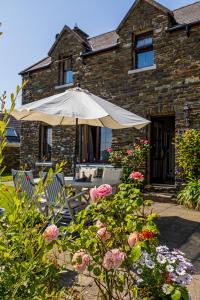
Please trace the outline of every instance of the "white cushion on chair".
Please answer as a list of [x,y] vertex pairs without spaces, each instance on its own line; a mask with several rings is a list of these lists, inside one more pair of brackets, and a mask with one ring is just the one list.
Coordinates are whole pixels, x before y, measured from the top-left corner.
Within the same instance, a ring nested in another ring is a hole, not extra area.
[[108,182],[110,181],[119,182],[120,182],[122,175],[122,169],[120,168],[106,168],[105,166],[103,173],[103,178],[102,176],[103,182],[109,181]]
[[79,173],[79,177],[80,179],[83,178],[83,172],[85,176],[89,179],[91,176],[91,182],[93,182],[94,181],[96,176],[97,176],[97,168],[95,167],[81,167]]

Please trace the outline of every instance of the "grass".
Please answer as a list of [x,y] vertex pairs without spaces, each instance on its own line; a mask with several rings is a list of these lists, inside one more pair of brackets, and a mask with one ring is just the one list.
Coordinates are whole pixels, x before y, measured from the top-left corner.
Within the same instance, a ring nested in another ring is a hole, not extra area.
[[12,175],[10,174],[6,174],[1,176],[0,177],[0,182],[3,182],[12,181]]

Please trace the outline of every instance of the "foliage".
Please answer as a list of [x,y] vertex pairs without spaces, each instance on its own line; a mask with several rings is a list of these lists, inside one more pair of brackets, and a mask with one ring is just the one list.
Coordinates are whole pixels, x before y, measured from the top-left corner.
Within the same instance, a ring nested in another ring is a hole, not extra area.
[[131,172],[135,171],[139,171],[143,166],[149,150],[149,144],[148,140],[140,140],[135,143],[131,149],[125,150],[121,150],[113,151],[112,148],[107,149],[107,150],[109,154],[109,161],[113,166],[118,167],[122,167],[123,169],[123,175],[122,179],[124,183],[129,183],[133,181],[129,178]]
[[184,176],[186,179],[195,178],[197,179],[200,175],[200,130],[190,129],[188,129],[181,137],[177,136],[176,140],[177,156],[177,160],[178,164],[182,171]]
[[170,251],[168,247],[164,246],[159,246],[157,247],[152,247],[150,253],[143,251],[139,261],[134,264],[134,270],[137,275],[137,286],[134,291],[136,297],[151,299],[172,299],[189,299],[188,292],[186,286],[192,281],[193,266],[184,255],[183,253],[178,250]]
[[[58,265],[52,255],[55,248],[58,250],[58,246],[59,240],[48,242],[46,236],[43,232],[47,230],[46,227],[53,221],[47,218],[38,208],[42,208],[40,202],[45,186],[42,179],[36,188],[32,199],[28,199],[25,193],[19,193],[12,188],[1,185],[0,190],[0,205],[5,208],[5,212],[0,215],[0,297],[5,300],[38,299],[58,299],[63,292],[58,285],[59,273]],[[3,118],[0,122],[0,174],[4,172],[3,159],[3,150],[7,144],[5,132],[6,126],[9,119],[9,114],[14,108],[16,98],[12,93],[11,98],[11,109],[8,111],[5,107],[6,93],[0,99]],[[51,179],[51,171],[46,180],[46,184],[49,184]],[[20,90],[18,86],[16,94],[19,94]],[[61,171],[58,166],[57,171]]]
[[[88,276],[92,277],[105,299],[124,299],[126,292],[131,297],[135,283],[135,277],[132,271],[132,264],[139,259],[142,249],[150,250],[151,245],[157,243],[157,239],[152,238],[158,231],[156,226],[153,221],[156,216],[155,214],[149,214],[145,213],[145,208],[151,205],[151,202],[143,200],[139,190],[134,188],[132,184],[121,184],[117,194],[101,198],[97,203],[93,203],[87,207],[87,209],[79,213],[78,222],[71,225],[66,229],[71,235],[67,237],[64,243],[64,249],[70,250],[73,257],[72,261],[77,271],[83,271],[87,268],[90,272]],[[133,232],[137,232],[137,239],[133,248],[130,237]],[[75,240],[74,238],[78,233],[78,236]],[[147,235],[143,235],[146,231]]]
[[200,207],[200,178],[199,180],[193,179],[191,179],[186,185],[183,190],[180,191],[177,197],[178,203],[183,205],[186,207],[195,209],[199,209]]

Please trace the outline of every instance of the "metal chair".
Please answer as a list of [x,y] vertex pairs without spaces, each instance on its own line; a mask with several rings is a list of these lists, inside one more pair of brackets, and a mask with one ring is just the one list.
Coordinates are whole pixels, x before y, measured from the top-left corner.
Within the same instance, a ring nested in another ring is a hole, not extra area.
[[[87,206],[87,202],[82,202],[82,198],[86,199],[85,197],[87,192],[85,191],[71,197],[67,197],[65,187],[64,176],[63,172],[58,174],[52,174],[52,176],[50,180],[50,183],[45,186],[45,194],[47,202],[47,204],[51,210],[53,214],[54,219],[59,219],[58,223],[61,225],[68,225],[72,221],[76,222],[76,214]],[[47,173],[43,173],[44,181],[45,182],[47,178]]]

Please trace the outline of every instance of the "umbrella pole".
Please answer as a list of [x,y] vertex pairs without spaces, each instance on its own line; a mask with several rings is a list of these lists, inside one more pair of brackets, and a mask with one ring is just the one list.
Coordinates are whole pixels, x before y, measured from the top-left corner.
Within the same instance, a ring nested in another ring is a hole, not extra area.
[[78,149],[78,118],[76,118],[76,122],[75,133],[75,141],[74,156],[74,165],[73,176],[75,180],[76,172],[77,157]]

